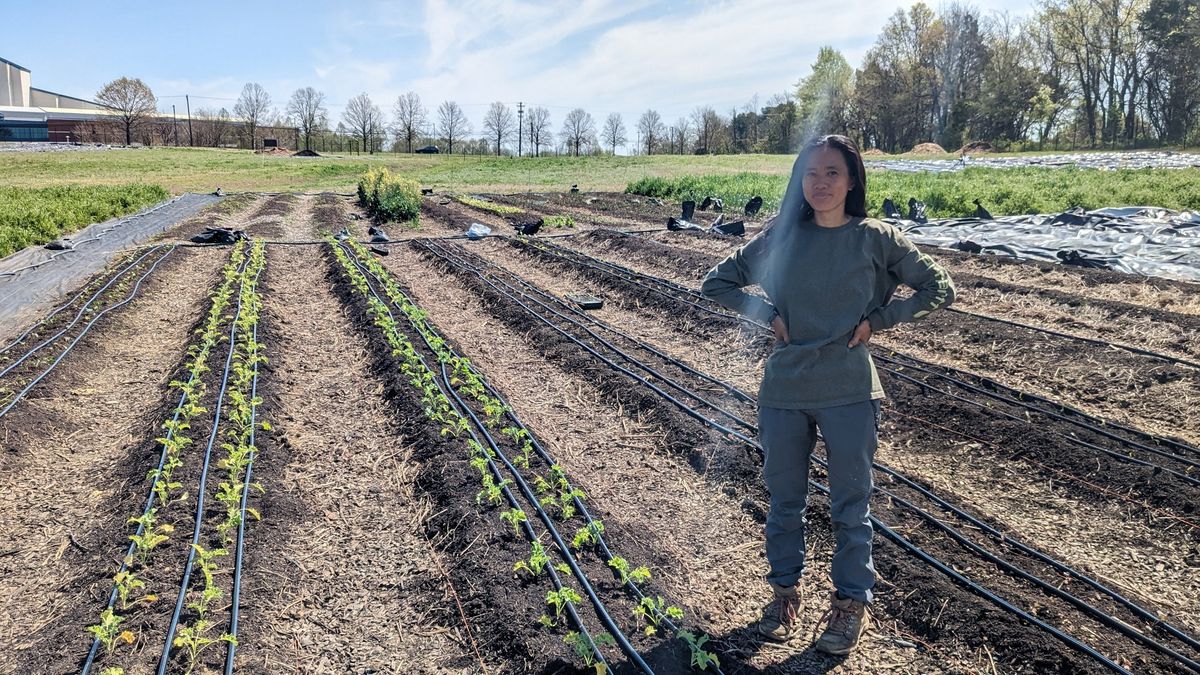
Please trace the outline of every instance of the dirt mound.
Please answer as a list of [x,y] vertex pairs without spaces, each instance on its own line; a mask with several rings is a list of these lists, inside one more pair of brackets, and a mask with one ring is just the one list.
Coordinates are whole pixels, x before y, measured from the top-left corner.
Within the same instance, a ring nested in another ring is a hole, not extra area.
[[883,156],[887,154],[887,153],[877,148],[870,148],[861,152],[862,156]]
[[255,150],[255,154],[266,155],[277,155],[290,156],[292,153],[287,149],[279,147],[272,148],[264,148]]
[[910,154],[922,155],[947,154],[947,151],[941,146],[935,143],[922,143],[915,146],[910,152]]
[[976,141],[965,144],[958,150],[958,154],[972,154],[997,152],[993,145],[985,141]]
[[320,157],[319,153],[310,149],[304,149],[291,155],[294,157]]

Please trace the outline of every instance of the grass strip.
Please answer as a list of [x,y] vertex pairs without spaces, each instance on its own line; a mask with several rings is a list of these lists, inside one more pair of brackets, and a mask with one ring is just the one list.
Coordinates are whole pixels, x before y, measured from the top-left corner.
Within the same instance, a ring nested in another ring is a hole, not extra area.
[[169,198],[169,192],[157,185],[130,184],[115,186],[62,186],[39,188],[0,187],[0,258],[29,246],[45,244],[90,224],[133,213]]

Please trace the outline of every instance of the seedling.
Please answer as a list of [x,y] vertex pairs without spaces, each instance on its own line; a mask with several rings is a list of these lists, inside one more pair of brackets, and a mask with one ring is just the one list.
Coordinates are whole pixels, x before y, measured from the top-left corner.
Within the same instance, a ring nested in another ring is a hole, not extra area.
[[[572,648],[576,656],[582,660],[586,666],[591,667],[596,665],[596,652],[598,646],[614,646],[616,642],[612,635],[606,632],[597,634],[593,640],[587,636],[571,630],[562,640]],[[602,666],[596,671],[600,673],[605,672]]]
[[667,606],[664,599],[660,597],[643,597],[638,605],[634,607],[632,612],[639,624],[644,620],[647,624],[644,631],[647,636],[655,635],[664,616],[672,621],[681,621],[684,615],[683,610],[673,605]]
[[698,637],[689,631],[683,630],[679,630],[675,636],[684,641],[688,646],[691,652],[691,660],[690,665],[701,670],[707,670],[709,665],[721,666],[718,658],[715,653],[706,651],[702,647],[708,642],[709,637],[705,635]]
[[527,521],[527,517],[524,511],[518,508],[513,508],[501,514],[501,519],[511,525],[515,534],[520,534],[520,524]]
[[[129,597],[134,592],[144,588],[146,584],[136,576],[137,575],[127,567],[121,571],[114,577],[114,582],[116,586],[121,603],[121,608],[123,611],[128,609],[130,605]],[[139,599],[135,599],[132,604],[145,603],[151,603],[157,600],[157,596],[153,594],[148,594]]]
[[101,612],[99,624],[89,626],[85,629],[94,635],[97,640],[105,647],[106,654],[111,655],[120,641],[131,645],[135,639],[135,635],[129,631],[120,631],[119,625],[126,619],[114,613],[112,608],[107,608]]
[[490,474],[485,474],[482,478],[483,489],[477,495],[477,503],[483,504],[485,500],[488,504],[497,506],[503,503],[503,490],[513,483],[510,479],[502,479],[498,485]]
[[605,527],[601,521],[596,520],[591,522],[577,531],[573,539],[571,546],[576,549],[581,549],[585,546],[592,546],[598,543]]
[[181,625],[172,643],[175,648],[184,649],[187,655],[189,664],[186,673],[190,674],[195,668],[198,658],[202,651],[214,644],[225,642],[237,647],[237,641],[235,637],[229,634],[223,634],[215,638],[209,637],[205,634],[212,628],[213,624],[205,619],[199,619],[194,626]]
[[631,581],[637,584],[643,583],[651,578],[651,574],[647,566],[640,566],[631,570],[628,562],[623,557],[615,556],[608,561],[609,566],[618,573],[621,585],[626,585]]
[[168,535],[173,532],[173,526],[166,523],[159,524],[155,523],[157,508],[153,508],[141,516],[129,519],[129,524],[137,524],[141,526],[143,533],[130,535],[129,539],[135,543],[135,554],[139,563],[144,564],[152,550],[169,539]]
[[555,608],[555,619],[561,619],[563,610],[568,603],[578,603],[582,599],[577,592],[570,588],[565,586],[557,591],[548,591],[546,598],[546,604]]
[[539,576],[545,569],[550,560],[546,553],[544,548],[540,541],[535,539],[531,543],[531,557],[527,560],[519,560],[514,566],[514,572],[526,571],[533,577]]

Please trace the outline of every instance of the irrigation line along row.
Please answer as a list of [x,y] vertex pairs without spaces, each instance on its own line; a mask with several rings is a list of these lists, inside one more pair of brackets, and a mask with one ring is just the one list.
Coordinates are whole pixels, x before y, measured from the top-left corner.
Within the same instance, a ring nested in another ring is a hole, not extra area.
[[[1154,641],[1074,596],[1061,591],[1057,587],[1019,569],[978,547],[928,513],[886,490],[878,488],[881,493],[922,516],[928,522],[944,530],[959,543],[1005,570],[1028,581],[1076,606],[1086,613],[1116,628],[1130,637],[1154,649],[1194,667],[1195,662]],[[1093,580],[1048,556],[1006,537],[1001,533],[946,502],[917,484],[887,468],[877,465],[876,468],[901,481],[937,503],[941,507],[967,519],[973,526],[978,527],[1003,544],[1016,546],[1024,552],[1104,593],[1115,601],[1141,617],[1154,623],[1193,646],[1196,641],[1135,604]],[[732,430],[696,414],[692,414],[718,430],[729,434]],[[1091,648],[1079,643],[1073,645],[1086,653]],[[621,367],[601,357],[611,367],[624,371]],[[678,406],[684,407],[680,402],[670,397],[666,397]],[[473,273],[482,278],[478,270],[468,270]],[[514,301],[524,306],[520,301],[506,293]],[[761,450],[755,441],[750,444]],[[1056,637],[1070,638],[1056,633]],[[698,400],[703,401],[699,396],[692,396]],[[582,346],[587,347],[575,339]]]
[[[1189,459],[1116,436],[1101,427],[1118,429],[1157,443],[1194,452],[1200,451],[1180,442],[1155,436],[1098,418],[1032,394],[1028,394],[983,377],[925,361],[912,356],[892,351],[898,356],[926,367],[947,370],[966,377],[975,377],[1011,395],[1007,398],[994,393],[981,390],[964,381],[935,370],[929,373],[966,389],[983,393],[1014,405],[1047,415],[1054,414],[1031,404],[1025,399],[1041,402],[1084,419],[1074,419],[1069,415],[1055,418],[1106,436],[1124,444],[1185,463],[1192,463]],[[545,243],[534,243],[522,236],[508,240],[547,255],[619,277],[625,277],[625,281],[664,297],[671,298],[671,294],[653,286],[657,285],[695,298],[696,302],[676,297],[674,301],[694,307],[733,323],[749,323],[764,329],[770,328],[761,322],[746,319],[723,308],[715,309],[711,307],[714,303],[696,291],[664,279],[637,272],[583,253]],[[1122,461],[1140,463],[1169,472],[1187,482],[1200,485],[1196,479],[1158,464],[1138,460],[1110,450],[1101,451]],[[1099,447],[1059,432],[1059,436],[1094,451]],[[903,377],[896,369],[882,367],[886,372]],[[884,361],[895,363],[894,359],[881,357]]]
[[[168,456],[168,445],[176,433],[176,425],[182,412],[182,408],[188,397],[186,387],[194,382],[197,376],[194,371],[190,376],[175,408],[165,437],[166,443],[161,443],[162,449],[156,468],[153,472],[146,502],[142,512],[143,520],[139,523],[134,536],[141,536],[144,532],[144,518],[153,509],[157,494],[155,489],[159,481]],[[97,636],[93,641],[81,670],[81,675],[88,675],[98,652],[100,641]],[[131,541],[119,567],[118,574],[126,571],[137,547],[136,541]],[[105,608],[110,610],[114,607],[118,594],[118,587],[114,584]],[[239,275],[243,272],[248,262],[248,258],[243,261],[239,270]]]
[[1067,333],[1048,328],[1041,327],[950,306],[947,311],[983,320],[996,322],[1011,326],[1096,345],[1126,351],[1131,353],[1197,369],[1200,369],[1200,362],[1115,342]]
[[50,364],[47,368],[24,387],[0,412],[0,418],[5,415],[27,394],[59,365],[62,361],[91,330],[98,321],[110,312],[128,304],[136,298],[144,281],[154,272],[161,263],[176,250],[173,246],[153,262],[146,271],[139,276],[128,296],[121,301],[109,306],[95,315],[92,319],[87,322],[82,330]]
[[[549,467],[557,464],[515,412],[512,406],[468,363],[467,369],[477,377],[482,385],[504,408],[504,415],[519,429],[525,433],[535,451]],[[595,536],[602,560],[606,563],[615,557],[596,525],[595,520],[582,500],[571,491],[573,504]],[[426,335],[426,331],[443,340],[446,350],[454,357],[465,360],[437,332],[428,322],[423,322],[424,330],[412,317],[408,317],[410,323],[423,340],[431,352],[438,353]],[[666,614],[655,608],[650,609],[674,635],[679,629]],[[632,579],[626,578],[623,585],[631,591],[640,603],[646,596]],[[493,448],[500,454],[506,465],[526,491],[525,482],[517,473],[511,464],[493,443]],[[442,367],[443,379],[447,388],[454,391],[443,362]],[[468,409],[472,419],[477,425],[481,424],[474,413]],[[718,675],[722,673],[719,667],[714,665],[714,672]],[[532,498],[535,505],[541,505],[537,498],[527,494]],[[371,272],[376,279],[383,283],[377,273]],[[411,303],[411,299],[400,291],[405,300]],[[458,394],[454,397],[465,406]],[[620,579],[614,570],[614,579]],[[704,377],[697,370],[697,375]],[[569,488],[574,487],[568,484]]]
[[[49,313],[45,317],[28,328],[7,345],[0,349],[0,355],[4,354],[21,342],[33,332],[47,323],[55,316],[69,307],[87,292],[89,286],[85,285],[80,291],[69,300]],[[161,248],[164,244],[158,244],[151,247],[142,255],[119,271],[115,273],[112,279],[87,300],[70,325],[74,325],[80,318],[88,306],[118,278],[140,262],[148,255]]]
[[[227,643],[227,652],[224,670],[225,675],[233,675],[240,604],[240,590],[244,553],[244,535],[248,498],[252,482],[253,463],[257,455],[257,447],[255,443],[257,406],[252,404],[251,409],[249,442],[252,449],[245,472],[240,503],[240,517],[238,526],[231,598],[231,613],[229,634],[235,639]],[[255,359],[250,398],[252,402],[257,398],[258,370],[258,363]],[[256,322],[252,332],[252,340],[257,346],[258,327]]]
[[[1133,464],[1171,475],[1184,482],[1200,487],[1200,480],[1185,473],[1159,464],[1129,456],[1121,453],[1083,440],[1055,430],[1054,435],[1080,446],[1103,454],[1121,462]],[[1029,423],[1028,419],[1015,414],[990,407],[985,404],[936,387],[922,380],[903,373],[898,370],[885,368],[884,370],[893,376],[916,385],[923,389],[936,392],[959,402],[974,406],[993,414],[1025,424]],[[1182,462],[1196,467],[1195,462],[1161,451],[1150,449],[1150,451]],[[880,356],[882,361],[894,363],[896,361]]]
[[[345,243],[338,246],[363,280],[372,297],[379,302],[391,319],[395,322],[395,317],[387,303],[371,283],[354,253],[347,250]],[[592,652],[598,663],[607,666],[607,662],[578,614],[573,602],[567,599],[565,606],[570,621],[575,624],[592,648]],[[485,452],[485,457],[492,475],[499,481],[500,488],[508,503],[514,508],[520,509],[520,503],[504,483],[503,474],[490,456]],[[558,543],[565,557],[569,557],[568,551],[538,501],[534,499],[531,503]],[[552,565],[547,565],[547,570],[556,591],[560,591],[565,587],[556,570]],[[525,520],[521,524],[526,538],[531,542],[540,540],[529,521]],[[449,400],[448,389],[450,394],[455,394],[448,381],[444,384],[435,380],[435,384],[444,396]],[[498,456],[502,456],[486,428],[480,427],[479,431],[487,438],[490,446],[496,450]],[[468,427],[468,433],[475,442],[483,446],[474,428]],[[423,367],[431,374],[435,372],[429,366],[423,355],[417,354]],[[573,573],[582,577],[582,571],[576,566],[572,566]],[[602,605],[596,610],[602,617],[607,616]],[[455,406],[455,412],[462,417],[462,410]],[[455,400],[461,404],[461,400],[455,395]]]
[[[1200,642],[1191,636],[1125,597],[1090,577],[1051,557],[1018,541],[1012,539],[966,512],[952,505],[926,488],[888,467],[875,462],[875,468],[897,480],[936,503],[942,508],[967,521],[970,525],[983,531],[1000,544],[1015,546],[1025,554],[1030,556],[1049,566],[1082,582],[1108,597],[1143,619],[1160,628],[1194,648],[1200,649]],[[528,284],[519,278],[514,276],[519,283],[565,307],[569,310],[614,333],[636,343],[640,341],[611,327],[601,321],[597,320]],[[719,411],[757,433],[757,427],[739,418],[715,405],[691,393],[692,397],[703,402],[711,408]],[[1168,654],[1179,659],[1200,670],[1200,665],[1167,649]],[[749,394],[730,386],[732,392],[743,400],[753,401]],[[920,381],[890,370],[899,377],[910,380],[922,386],[929,387]],[[1053,593],[1058,590],[1037,578],[1036,582]],[[884,491],[888,496],[900,501],[905,501],[896,496]],[[1086,444],[1090,448],[1110,452],[1097,446]],[[1003,397],[981,390],[979,391],[1008,401]],[[976,402],[955,397],[973,405],[981,405]],[[929,518],[928,514],[914,508],[925,518]],[[957,540],[962,535],[948,531]],[[1013,419],[1024,422],[1023,418],[1009,415]],[[1117,459],[1129,459],[1122,455],[1116,454]],[[1075,597],[1064,598],[1074,604]],[[1120,624],[1116,627],[1124,632],[1124,624]],[[933,390],[953,397],[952,393]],[[1089,606],[1085,611],[1099,611]],[[1119,437],[1111,436],[1116,440],[1126,441]],[[1104,615],[1103,620],[1108,622],[1109,617]],[[1020,575],[1024,575],[1024,571],[1016,571]],[[1100,428],[1094,431],[1103,432]],[[727,434],[729,430],[722,428]],[[1191,477],[1181,476],[1186,479]],[[1019,401],[1009,401],[1015,403]]]
[[[72,320],[59,331],[30,349],[24,354],[0,370],[0,377],[4,377],[23,362],[70,331],[92,307],[94,302],[115,283],[119,280],[131,269],[152,253],[162,248],[162,244],[144,253],[111,278],[99,289],[80,307]],[[18,338],[18,342],[36,328],[44,323],[44,320],[30,328]],[[45,319],[47,320],[58,313],[57,310]]]
[[[169,625],[166,639],[157,669],[157,675],[164,675],[169,665],[171,649],[181,616],[190,580],[196,553],[196,547],[199,543],[203,522],[207,480],[212,451],[219,433],[221,415],[235,351],[238,322],[243,306],[243,294],[239,291],[237,305],[229,331],[229,350],[222,373],[221,384],[214,407],[212,428],[202,461],[199,485],[197,491],[194,530],[176,604]],[[253,283],[256,284],[262,268],[256,271]],[[246,279],[243,273],[240,289],[245,287]]]
[[[1200,454],[1200,449],[1169,438],[1159,437],[1124,425],[1099,418],[1062,403],[1051,401],[1043,397],[1013,389],[990,378],[965,372],[948,366],[936,365],[957,375],[974,377],[1001,391],[1006,392],[1016,400],[1000,398],[1021,406],[1025,398],[1051,406],[1080,418],[1055,417],[1124,442],[1130,441],[1113,436],[1100,427],[1110,427],[1138,436],[1153,442]],[[544,252],[550,247],[559,258],[570,260],[573,255],[581,263],[603,268],[617,274],[662,285],[703,301],[709,302],[700,292],[665,279],[640,273],[625,267],[567,248],[551,244],[541,247],[523,239],[525,238],[508,238]],[[1067,333],[949,306],[948,311],[1056,336],[1124,350],[1137,354],[1192,367],[1200,368],[1200,363],[1194,362],[1153,351]],[[897,355],[926,366],[935,365],[912,356],[893,351]],[[970,387],[966,383],[936,372],[930,374]],[[727,318],[746,321],[737,315],[726,313]],[[1144,445],[1136,445],[1143,450],[1155,452]]]

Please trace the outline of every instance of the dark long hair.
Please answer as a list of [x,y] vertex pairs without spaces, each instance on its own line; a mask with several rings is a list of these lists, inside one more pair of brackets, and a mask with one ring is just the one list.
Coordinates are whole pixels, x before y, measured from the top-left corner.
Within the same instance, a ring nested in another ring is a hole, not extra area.
[[866,173],[860,151],[854,141],[846,136],[833,134],[819,137],[807,143],[802,149],[794,165],[792,175],[779,211],[778,222],[787,223],[797,223],[804,220],[813,220],[815,213],[804,197],[802,184],[805,171],[809,160],[815,152],[823,148],[833,148],[841,152],[846,162],[850,175],[852,186],[847,195],[845,206],[846,213],[852,216],[866,217]]

